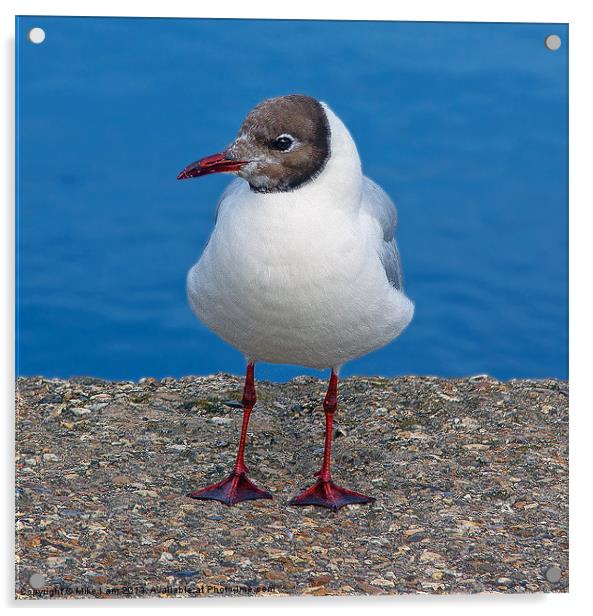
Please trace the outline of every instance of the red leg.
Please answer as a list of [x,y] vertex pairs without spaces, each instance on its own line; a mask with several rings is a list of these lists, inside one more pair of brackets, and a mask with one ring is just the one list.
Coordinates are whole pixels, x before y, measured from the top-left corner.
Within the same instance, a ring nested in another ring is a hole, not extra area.
[[268,492],[257,487],[247,476],[248,469],[244,461],[244,452],[249,421],[251,413],[256,402],[256,393],[254,383],[254,363],[248,363],[242,402],[243,406],[243,420],[240,440],[235,464],[232,472],[228,477],[221,481],[189,494],[189,497],[200,500],[217,500],[229,505],[246,500],[265,499],[271,499],[272,495]]
[[334,483],[331,476],[331,449],[333,426],[333,417],[337,407],[337,376],[332,369],[328,389],[323,404],[326,422],[324,456],[321,470],[314,474],[319,477],[314,485],[292,499],[289,504],[296,505],[316,505],[330,508],[335,511],[346,505],[372,502],[376,499],[344,488]]

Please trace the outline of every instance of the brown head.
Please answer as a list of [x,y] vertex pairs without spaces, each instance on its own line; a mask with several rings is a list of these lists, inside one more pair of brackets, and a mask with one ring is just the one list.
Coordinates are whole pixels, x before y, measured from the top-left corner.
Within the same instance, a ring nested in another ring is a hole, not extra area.
[[248,181],[253,191],[260,192],[281,192],[293,190],[313,179],[322,171],[330,155],[330,127],[324,108],[317,100],[308,96],[295,94],[266,100],[256,106],[246,117],[235,140],[222,152],[202,159],[188,166],[179,174],[178,179],[185,179],[220,172],[233,172]]

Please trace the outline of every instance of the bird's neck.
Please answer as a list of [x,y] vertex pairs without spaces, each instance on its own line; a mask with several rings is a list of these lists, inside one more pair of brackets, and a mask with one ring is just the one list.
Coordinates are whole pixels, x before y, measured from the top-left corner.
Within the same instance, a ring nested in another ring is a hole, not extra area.
[[327,116],[331,133],[331,154],[322,172],[311,182],[299,189],[303,197],[316,200],[317,195],[326,199],[330,193],[333,203],[339,203],[342,208],[359,207],[362,186],[362,173],[360,160],[356,146],[348,130],[344,124],[325,103],[322,103]]

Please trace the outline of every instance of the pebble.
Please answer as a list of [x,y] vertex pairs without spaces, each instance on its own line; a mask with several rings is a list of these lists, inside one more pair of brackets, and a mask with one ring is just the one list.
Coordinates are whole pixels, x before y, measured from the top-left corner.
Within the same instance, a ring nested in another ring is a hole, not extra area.
[[376,578],[372,580],[371,579],[370,584],[374,586],[389,587],[393,587],[396,585],[395,584],[392,580],[388,580],[383,578]]
[[223,417],[215,416],[211,418],[210,417],[209,422],[218,425],[227,425],[233,423],[233,418],[227,417]]
[[80,407],[75,407],[70,409],[73,414],[77,416],[82,416],[91,414],[91,410],[86,408]]

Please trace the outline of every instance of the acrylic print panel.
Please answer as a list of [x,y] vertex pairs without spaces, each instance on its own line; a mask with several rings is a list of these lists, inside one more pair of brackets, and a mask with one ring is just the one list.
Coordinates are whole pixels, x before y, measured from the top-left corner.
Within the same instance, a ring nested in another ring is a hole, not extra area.
[[[17,17],[17,597],[147,596],[564,592],[568,589],[567,504],[567,65],[569,38],[566,24],[439,23],[40,17]],[[186,298],[186,274],[204,251],[209,256],[190,278]],[[293,94],[302,95],[269,103],[247,116],[258,102]],[[231,173],[240,175],[216,210]],[[255,391],[245,363],[255,359]],[[345,364],[328,386],[329,368]]]

